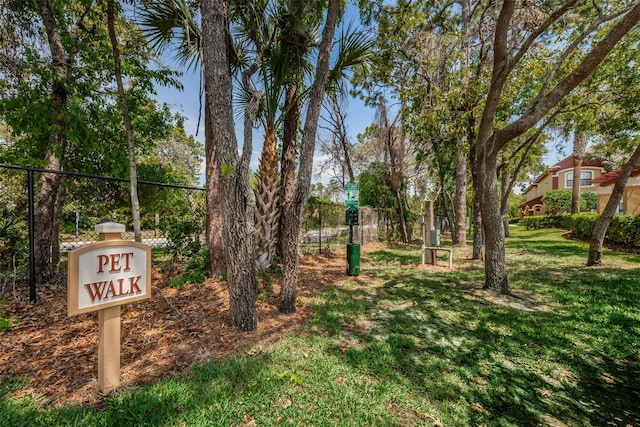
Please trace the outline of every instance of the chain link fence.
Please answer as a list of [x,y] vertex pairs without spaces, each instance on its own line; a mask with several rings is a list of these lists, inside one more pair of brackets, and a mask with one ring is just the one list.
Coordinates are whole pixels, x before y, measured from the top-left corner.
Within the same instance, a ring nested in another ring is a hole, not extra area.
[[[61,176],[61,184],[56,207],[59,222],[53,226],[59,231],[53,240],[51,250],[52,261],[63,259],[66,252],[97,241],[98,236],[93,229],[97,223],[108,221],[125,224],[124,239],[134,240],[129,187],[129,181],[125,179],[82,174],[58,172]],[[205,242],[205,194],[202,188],[139,181],[138,186],[143,242],[152,248],[152,262],[156,265],[163,264],[170,265],[193,256]],[[11,284],[24,282],[30,275],[30,221],[35,187],[43,170],[0,164],[0,295]],[[305,207],[300,240],[301,251],[319,253],[342,248],[349,242],[350,231],[345,222],[345,205],[309,201]],[[359,208],[359,224],[352,229],[353,243],[364,244],[391,238],[394,227],[389,213],[365,206]]]
[[[305,207],[301,233],[300,250],[304,252],[315,253],[323,253],[340,248],[344,248],[349,241],[349,227],[346,223],[346,207],[341,204],[326,203],[317,201],[308,201]],[[387,239],[389,235],[389,227],[387,214],[369,206],[360,206],[358,210],[358,221],[359,225],[353,226],[352,237],[353,243],[365,244],[371,242]]]
[[[99,240],[93,228],[100,222],[111,221],[123,224],[127,227],[122,239],[134,240],[128,179],[105,177],[92,175],[56,172],[62,176],[55,209],[58,222],[53,227],[58,230],[50,249],[53,266],[67,252]],[[202,188],[140,181],[138,187],[143,242],[152,248],[152,262],[171,264],[188,257],[200,250],[205,241],[205,196]],[[33,222],[33,196],[40,174],[45,170],[0,164],[0,295],[10,285],[25,281],[29,277],[30,257],[29,243],[32,238],[29,224]]]

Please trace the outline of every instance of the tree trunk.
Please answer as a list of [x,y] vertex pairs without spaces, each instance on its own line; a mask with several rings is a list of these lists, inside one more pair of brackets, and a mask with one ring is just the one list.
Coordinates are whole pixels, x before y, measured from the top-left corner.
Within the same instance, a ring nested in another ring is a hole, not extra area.
[[63,215],[64,204],[66,200],[67,193],[66,188],[63,183],[63,179],[61,179],[61,183],[56,200],[56,204],[54,216],[54,220],[52,230],[51,258],[52,272],[57,276],[60,263],[60,226],[62,221]]
[[580,204],[581,192],[580,187],[581,168],[586,150],[587,138],[585,134],[577,131],[574,127],[573,159],[573,177],[571,209],[571,214],[576,214],[580,212]]
[[291,212],[295,189],[296,163],[297,153],[296,149],[297,145],[298,125],[300,118],[300,107],[298,97],[299,86],[295,83],[289,83],[285,89],[285,114],[283,128],[283,143],[281,157],[281,180],[279,200],[280,205],[279,212],[280,210],[278,229],[278,244],[277,249],[281,259],[284,249],[283,245],[284,239],[284,212]]
[[[58,171],[62,170],[62,165],[67,145],[67,141],[64,133],[67,128],[67,123],[63,116],[67,105],[67,81],[70,75],[71,59],[64,50],[59,29],[50,4],[48,0],[38,0],[39,12],[43,20],[51,53],[52,67],[56,78],[52,79],[51,88],[51,128],[48,147],[45,157],[46,168],[51,170]],[[36,283],[41,284],[48,280],[51,275],[51,247],[56,201],[60,183],[61,175],[53,173],[43,173],[40,179],[34,211],[35,257]]]
[[238,160],[238,148],[233,119],[232,96],[232,84],[229,63],[229,53],[228,3],[222,0],[201,0],[202,22],[202,43],[205,86],[211,96],[206,114],[210,116],[212,129],[216,129],[219,152],[215,156],[221,193],[225,195],[221,204],[223,242],[227,269],[230,304],[229,312],[231,323],[236,330],[243,331],[255,330],[258,323],[255,301],[257,286],[254,268],[254,197],[248,181],[248,168],[251,152],[250,142],[245,141],[242,157]]
[[[482,247],[484,243],[484,234],[482,230],[482,219],[479,198],[480,190],[478,181],[479,179],[475,167],[471,167],[471,171],[473,192],[472,207],[472,213],[471,222],[473,234],[472,249],[472,260],[483,260]],[[476,151],[476,144],[471,145],[470,155],[471,159],[475,159]]]
[[602,256],[603,244],[606,232],[614,216],[618,206],[623,196],[627,182],[632,172],[640,163],[640,145],[638,145],[632,155],[622,168],[616,181],[611,195],[603,212],[595,224],[590,241],[589,253],[588,257],[587,266],[600,265]]
[[484,243],[484,236],[483,229],[481,212],[480,208],[479,199],[476,195],[478,193],[474,193],[472,211],[472,227],[473,231],[472,252],[472,260],[478,260],[482,261],[483,259],[482,247]]
[[[225,272],[225,266],[222,239],[222,223],[220,214],[222,201],[221,194],[219,187],[218,172],[216,156],[217,148],[213,130],[211,126],[211,120],[208,114],[205,114],[204,119],[205,143],[205,158],[206,214],[206,237],[207,247],[209,251],[209,263],[207,268],[209,277],[214,278]],[[209,111],[209,106],[211,97],[205,86],[205,111]]]
[[122,79],[121,65],[119,45],[115,31],[115,7],[114,0],[107,1],[107,19],[108,31],[114,59],[114,67],[118,93],[118,99],[123,118],[124,126],[126,131],[129,160],[129,169],[130,175],[129,179],[130,185],[130,195],[134,233],[134,238],[136,242],[142,242],[140,214],[140,208],[137,187],[137,171],[135,153],[134,135],[125,95],[125,91]]
[[296,309],[297,283],[298,265],[299,261],[298,256],[299,236],[302,218],[302,211],[308,195],[310,186],[318,123],[322,101],[324,96],[324,90],[328,77],[331,47],[340,9],[340,0],[329,0],[327,13],[317,60],[316,72],[310,92],[300,152],[299,171],[294,197],[289,211],[283,210],[282,215],[284,219],[283,236],[283,272],[280,297],[279,298],[279,312],[284,313],[293,313]]
[[511,190],[509,187],[509,175],[507,165],[503,163],[503,167],[500,170],[500,212],[503,219],[503,231],[505,237],[509,237],[509,222],[507,218],[508,210],[509,209],[508,202],[508,198],[510,194]]
[[[454,229],[453,242],[454,246],[466,246],[467,214],[467,154],[464,149],[458,150],[458,155],[455,174],[456,179],[455,188],[455,200],[454,213],[455,217],[454,224]],[[462,146],[466,146],[466,144],[461,144]]]
[[497,167],[495,156],[484,156],[484,160],[480,160],[475,166],[478,172],[478,187],[482,195],[479,199],[485,242],[485,272],[486,276],[483,288],[503,294],[509,294],[510,290],[507,282],[504,239],[504,229],[500,212],[498,192],[495,172]]
[[[495,183],[498,152],[511,140],[518,137],[536,124],[570,92],[586,79],[622,38],[626,34],[640,21],[640,4],[634,4],[582,58],[578,65],[563,78],[551,89],[547,90],[549,86],[545,85],[536,98],[518,118],[502,129],[495,129],[495,118],[505,84],[514,68],[518,65],[534,41],[535,37],[526,42],[512,55],[510,50],[509,35],[511,31],[511,22],[516,6],[515,1],[504,1],[495,25],[493,48],[493,64],[490,84],[485,101],[476,139],[473,166],[479,179],[479,196],[486,239],[485,288],[497,290],[503,293],[509,293],[506,271],[503,228],[500,223],[500,213]],[[565,14],[573,4],[568,2],[554,12],[552,18],[544,21],[540,29],[540,33]],[[554,72],[549,74],[549,83],[553,80]]]
[[256,226],[256,242],[257,268],[261,271],[268,269],[272,264],[276,254],[278,218],[279,211],[278,199],[279,195],[278,178],[278,155],[276,129],[267,128],[258,172],[255,192],[256,202],[255,222]]
[[[455,204],[454,211],[455,219],[453,241],[453,246],[465,246],[467,237],[466,235],[467,225],[467,191],[468,177],[467,166],[468,160],[467,143],[468,141],[467,136],[462,136],[457,155],[457,161],[455,173],[456,182],[455,195]],[[465,76],[465,91],[468,90],[469,63],[470,61],[470,34],[471,4],[470,0],[460,0],[461,12],[461,43],[463,54],[463,60]]]

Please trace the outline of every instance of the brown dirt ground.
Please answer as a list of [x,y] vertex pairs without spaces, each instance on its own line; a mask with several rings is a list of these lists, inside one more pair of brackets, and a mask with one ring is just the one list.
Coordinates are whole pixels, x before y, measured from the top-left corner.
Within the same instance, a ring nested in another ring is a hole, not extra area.
[[[152,280],[152,299],[122,306],[121,341],[121,389],[132,388],[154,380],[178,375],[191,365],[246,352],[253,347],[267,345],[276,341],[284,334],[293,331],[313,315],[311,299],[324,288],[345,280],[346,258],[344,248],[324,255],[301,255],[298,289],[298,306],[295,314],[281,316],[276,309],[276,297],[272,296],[266,301],[257,301],[259,327],[255,332],[239,333],[233,330],[228,319],[228,294],[225,282],[208,279],[205,283],[187,284],[180,290],[165,285],[172,274],[154,269]],[[0,377],[24,380],[25,384],[14,396],[35,395],[54,405],[95,405],[105,398],[99,391],[97,380],[97,312],[67,317],[66,285],[40,289],[38,302],[31,305],[24,293],[4,295],[4,303],[0,308],[4,319],[17,316],[19,323],[0,337]],[[363,254],[374,249],[377,245],[368,245],[362,248]],[[279,284],[273,283],[273,296],[278,294]]]

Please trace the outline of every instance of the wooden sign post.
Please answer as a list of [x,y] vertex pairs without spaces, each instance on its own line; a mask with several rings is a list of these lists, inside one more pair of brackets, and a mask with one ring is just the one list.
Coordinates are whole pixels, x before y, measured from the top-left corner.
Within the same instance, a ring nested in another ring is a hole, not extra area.
[[101,392],[107,393],[120,385],[120,316],[122,304],[151,298],[151,249],[143,243],[121,240],[121,233],[125,231],[125,225],[107,222],[96,225],[95,229],[99,236],[99,242],[84,246],[69,253],[68,274],[68,316],[94,311],[98,311],[98,381]]

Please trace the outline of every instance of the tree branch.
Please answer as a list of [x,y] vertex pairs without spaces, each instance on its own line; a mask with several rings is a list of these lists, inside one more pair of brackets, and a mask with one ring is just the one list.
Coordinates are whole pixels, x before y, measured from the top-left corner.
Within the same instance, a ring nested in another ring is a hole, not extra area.
[[495,141],[494,150],[499,150],[510,140],[520,135],[530,128],[552,109],[564,97],[588,77],[595,67],[599,65],[615,46],[640,20],[640,1],[636,1],[634,5],[628,12],[588,53],[577,67],[548,93],[540,98],[539,102],[533,104],[515,121],[503,129],[495,131],[493,135]]

